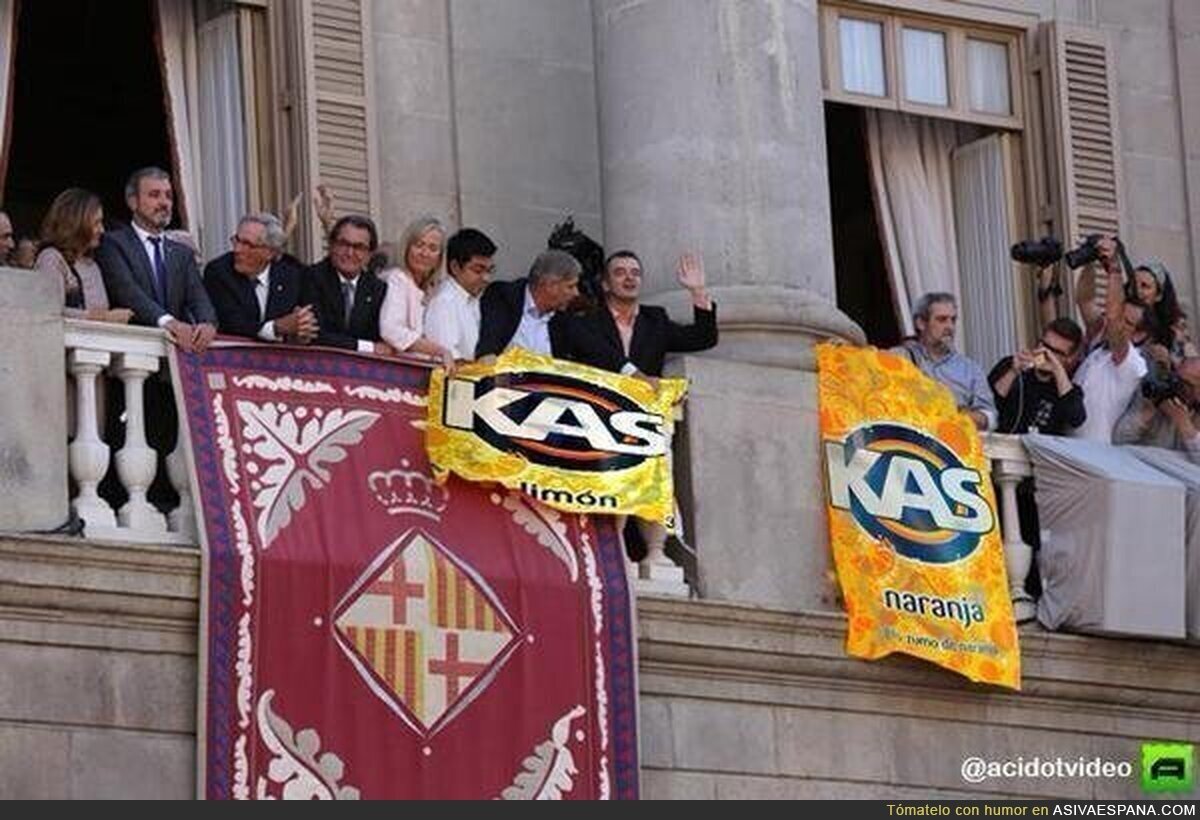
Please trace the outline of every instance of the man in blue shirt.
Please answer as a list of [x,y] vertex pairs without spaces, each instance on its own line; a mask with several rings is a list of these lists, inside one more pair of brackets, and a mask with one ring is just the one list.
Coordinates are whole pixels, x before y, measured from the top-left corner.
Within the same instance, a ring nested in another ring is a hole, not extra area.
[[913,318],[917,334],[915,338],[906,340],[891,351],[896,354],[906,356],[927,376],[945,385],[953,395],[959,410],[969,414],[979,430],[995,429],[997,415],[990,386],[980,365],[953,348],[958,316],[956,298],[951,293],[933,292],[922,296],[913,308]]

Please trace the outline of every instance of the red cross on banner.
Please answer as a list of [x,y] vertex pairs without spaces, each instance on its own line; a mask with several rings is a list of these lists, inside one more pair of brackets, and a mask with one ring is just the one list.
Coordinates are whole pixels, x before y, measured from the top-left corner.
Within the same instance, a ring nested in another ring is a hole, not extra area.
[[400,625],[408,623],[408,598],[421,599],[425,597],[424,584],[408,582],[404,560],[395,560],[390,571],[392,577],[386,580],[382,578],[369,586],[367,590],[368,594],[386,595],[391,598],[393,610],[392,615],[393,622]]
[[468,682],[487,668],[487,664],[470,662],[461,660],[459,656],[459,635],[454,632],[446,632],[445,637],[445,657],[441,659],[435,658],[430,658],[428,666],[430,674],[445,677],[447,702],[452,703],[459,697],[459,678],[465,678]]

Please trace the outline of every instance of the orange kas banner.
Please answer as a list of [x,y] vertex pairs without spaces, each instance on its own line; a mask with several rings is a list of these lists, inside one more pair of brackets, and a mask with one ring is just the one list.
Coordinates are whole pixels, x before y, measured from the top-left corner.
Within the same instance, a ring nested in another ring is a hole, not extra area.
[[976,681],[1020,689],[1020,658],[995,498],[980,437],[970,418],[958,412],[949,390],[925,376],[906,358],[871,349],[824,343],[818,347],[820,413],[831,542],[836,570],[849,618],[847,653],[871,660],[899,652],[929,660]]

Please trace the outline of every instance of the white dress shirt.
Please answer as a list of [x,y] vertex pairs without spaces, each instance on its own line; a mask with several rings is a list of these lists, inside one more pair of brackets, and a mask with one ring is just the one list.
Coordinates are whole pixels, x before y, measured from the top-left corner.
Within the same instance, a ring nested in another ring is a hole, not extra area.
[[475,358],[481,321],[480,298],[473,296],[452,276],[439,283],[425,308],[424,331],[426,337],[448,349],[456,360],[470,360]]
[[552,356],[549,328],[549,323],[555,312],[551,311],[541,313],[537,308],[528,286],[525,292],[525,297],[521,320],[515,334],[507,347],[520,347],[542,355]]
[[262,323],[258,332],[258,337],[266,341],[279,341],[274,326],[274,322],[266,320],[267,305],[269,298],[271,278],[271,267],[269,263],[266,268],[256,277],[252,280],[259,309],[259,316]]

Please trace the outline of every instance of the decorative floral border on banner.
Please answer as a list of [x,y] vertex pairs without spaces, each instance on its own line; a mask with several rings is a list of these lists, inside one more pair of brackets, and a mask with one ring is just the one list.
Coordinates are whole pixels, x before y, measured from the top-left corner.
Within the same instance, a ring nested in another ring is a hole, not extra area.
[[[254,347],[214,347],[201,358],[176,356],[173,362],[184,397],[196,486],[200,491],[206,554],[201,633],[201,714],[205,725],[200,726],[201,794],[210,798],[265,796],[265,783],[251,783],[247,749],[255,737],[248,733],[255,713],[263,707],[253,676],[252,616],[256,589],[256,541],[264,550],[281,527],[267,527],[268,510],[244,509],[240,498],[246,476],[240,476],[229,416],[238,410],[228,406],[224,370],[252,370],[257,375],[238,377],[240,387],[255,386],[301,404],[306,395],[327,393],[334,389],[320,380],[333,377],[364,382],[345,391],[359,400],[419,407],[423,404],[429,371],[410,365],[398,365],[347,355],[318,353],[302,356]],[[621,799],[636,798],[638,777],[634,656],[628,603],[603,593],[606,583],[623,582],[626,569],[615,527],[598,527],[594,545],[584,531],[577,552],[572,549],[559,513],[517,501],[523,509],[514,509],[508,493],[498,487],[490,502],[503,505],[518,523],[561,563],[572,582],[585,579],[591,590],[595,652],[598,662],[595,684],[596,720],[604,753],[601,770],[601,795]],[[556,727],[526,762],[537,769],[540,754],[555,764],[553,792],[569,789],[575,764]],[[336,422],[365,432],[373,414],[359,411],[355,418]],[[342,788],[332,780],[316,792],[357,796],[357,789]],[[505,796],[520,795],[531,769],[525,767]],[[213,509],[212,499],[235,499],[228,509]],[[308,737],[316,728],[296,732],[295,742]],[[335,770],[334,756],[321,755]],[[320,481],[319,459],[312,480]],[[565,726],[579,715],[572,713]]]

